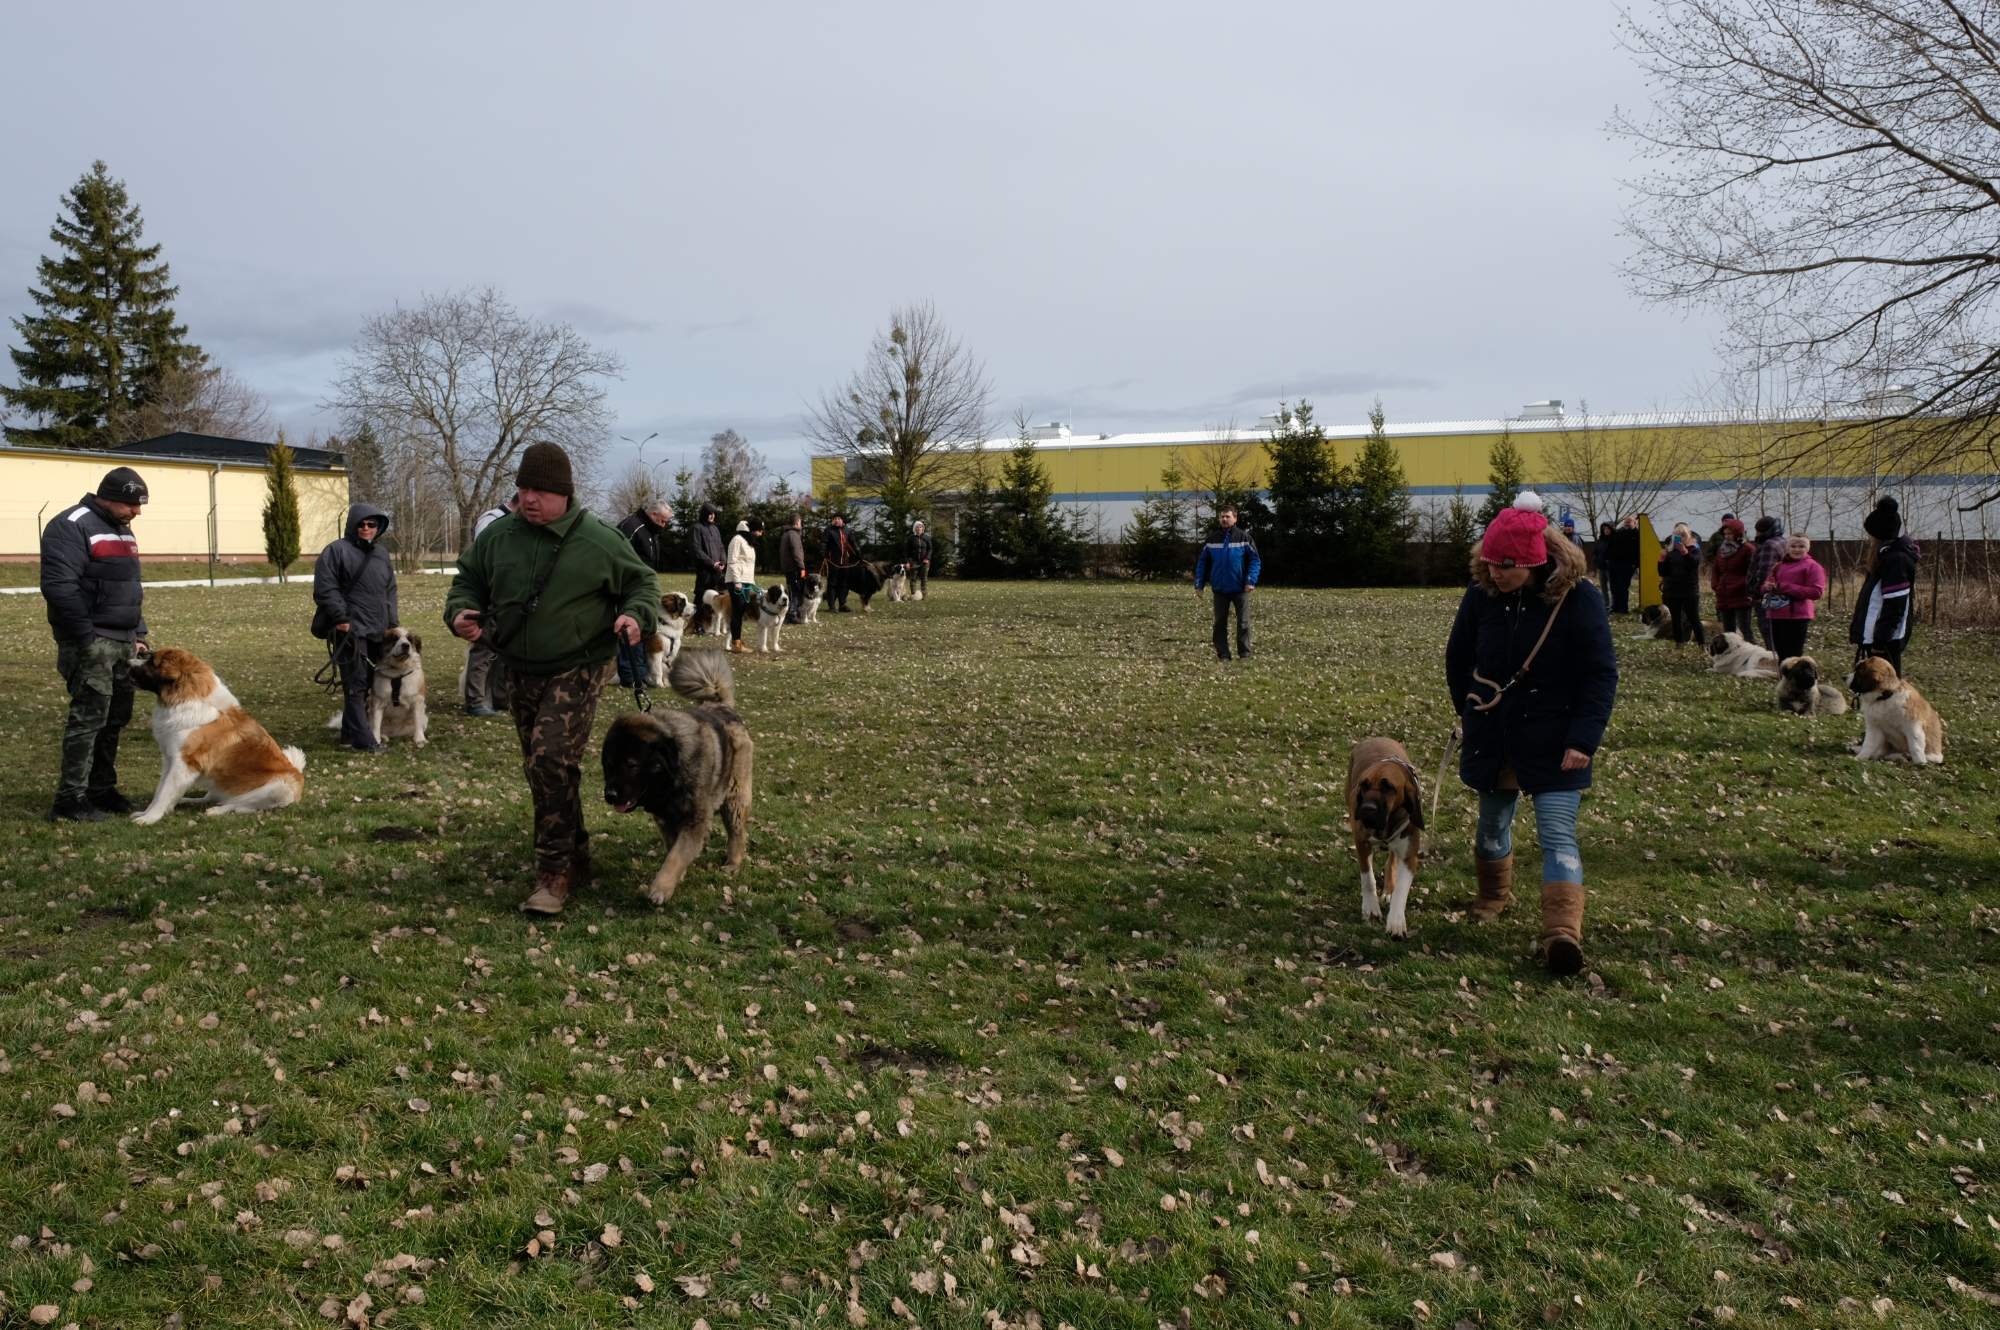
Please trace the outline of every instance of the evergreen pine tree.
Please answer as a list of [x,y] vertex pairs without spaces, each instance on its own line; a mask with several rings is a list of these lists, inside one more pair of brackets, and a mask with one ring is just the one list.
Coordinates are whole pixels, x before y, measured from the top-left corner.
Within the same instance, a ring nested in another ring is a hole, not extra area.
[[8,439],[19,444],[64,447],[104,447],[110,418],[146,407],[164,375],[202,368],[207,363],[201,349],[186,340],[187,328],[175,322],[172,301],[176,293],[158,246],[140,245],[143,223],[122,182],[111,178],[101,160],[73,186],[49,237],[58,250],[38,263],[38,285],[28,292],[36,311],[12,320],[22,344],[9,349],[19,386],[0,388],[0,399],[39,423],[5,428]]
[[1489,494],[1478,510],[1476,522],[1482,531],[1500,511],[1511,505],[1525,484],[1525,464],[1518,447],[1512,442],[1510,429],[1504,431],[1489,449]]
[[991,485],[982,466],[967,490],[959,523],[959,576],[973,579],[993,578],[1005,575],[999,552],[999,518]]
[[1267,488],[1271,511],[1267,535],[1257,535],[1265,567],[1264,580],[1323,586],[1349,574],[1346,544],[1352,533],[1356,493],[1352,471],[1338,461],[1313,413],[1311,403],[1301,401],[1296,408],[1281,404],[1278,427],[1265,447],[1270,460]]
[[1469,576],[1469,568],[1473,546],[1482,528],[1477,519],[1474,510],[1461,493],[1455,493],[1447,512],[1443,528],[1443,546],[1444,571],[1448,580],[1465,581]]
[[290,565],[298,559],[300,552],[300,511],[293,470],[293,454],[280,428],[277,441],[270,449],[267,470],[267,497],[262,516],[266,559],[278,569],[281,580],[285,579]]
[[1408,490],[1406,474],[1395,446],[1386,435],[1385,414],[1378,399],[1369,413],[1371,429],[1354,469],[1356,496],[1348,543],[1358,580],[1370,585],[1387,585],[1405,580],[1409,571],[1408,544],[1416,530],[1417,518]]
[[330,439],[326,447],[344,452],[349,478],[350,495],[354,500],[381,503],[386,499],[387,464],[380,442],[371,424],[364,422],[344,446]]
[[1135,576],[1143,579],[1185,577],[1191,566],[1188,502],[1180,493],[1185,478],[1177,467],[1170,465],[1160,475],[1161,491],[1151,492],[1139,505],[1123,534],[1125,566]]

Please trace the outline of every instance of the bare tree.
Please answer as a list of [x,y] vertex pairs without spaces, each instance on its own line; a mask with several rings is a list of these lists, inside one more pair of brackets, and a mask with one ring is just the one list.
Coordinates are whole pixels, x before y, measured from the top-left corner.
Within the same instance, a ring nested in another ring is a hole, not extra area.
[[1174,449],[1169,454],[1169,465],[1181,473],[1185,489],[1193,494],[1193,526],[1196,533],[1213,524],[1221,507],[1227,503],[1240,503],[1251,488],[1263,450],[1251,443],[1234,442],[1236,428],[1233,420],[1204,430],[1215,442]]
[[1586,404],[1580,403],[1576,417],[1565,417],[1542,453],[1546,489],[1569,500],[1582,511],[1586,530],[1594,535],[1600,523],[1643,513],[1654,513],[1666,493],[1701,470],[1706,459],[1706,432],[1669,425],[1610,430],[1603,421],[1592,422]]
[[564,446],[578,470],[580,485],[600,454],[608,425],[604,381],[622,372],[617,355],[596,349],[569,324],[528,320],[493,288],[426,296],[419,304],[368,319],[324,406],[342,412],[350,429],[371,423],[392,453],[407,453],[442,482],[460,542],[469,538],[473,521],[509,488],[523,447],[544,439]]
[[108,440],[115,444],[135,442],[179,431],[229,438],[259,440],[269,429],[269,406],[263,396],[226,368],[206,363],[168,366],[160,372],[152,397],[136,408],[115,410],[106,421]]
[[859,370],[810,409],[807,433],[828,451],[849,461],[849,478],[875,488],[887,509],[899,513],[923,510],[942,494],[965,487],[989,425],[990,387],[983,366],[966,351],[927,302],[892,310],[888,329],[875,337]]
[[[1652,168],[1632,183],[1636,201],[1625,228],[1638,247],[1628,272],[1637,291],[1655,299],[1715,306],[1726,314],[1725,346],[1743,366],[1831,384],[1841,405],[1830,420],[1775,432],[1766,446],[1777,466],[1873,463],[1902,474],[2000,470],[1990,421],[2000,408],[2000,348],[1993,336],[2000,253],[1991,240],[2000,204],[2000,39],[1991,3],[1956,0],[1650,0],[1651,21],[1626,16],[1621,38],[1658,90],[1650,117],[1614,117],[1612,129],[1640,145]],[[2000,488],[1987,483],[1970,502],[2000,500]],[[1908,394],[1877,395],[1885,384],[1908,385]]]
[[712,435],[703,453],[699,484],[701,497],[726,513],[741,514],[747,504],[759,498],[769,470],[765,457],[732,427]]
[[635,459],[609,483],[604,492],[604,515],[611,520],[617,520],[628,514],[667,502],[667,493],[655,467]]

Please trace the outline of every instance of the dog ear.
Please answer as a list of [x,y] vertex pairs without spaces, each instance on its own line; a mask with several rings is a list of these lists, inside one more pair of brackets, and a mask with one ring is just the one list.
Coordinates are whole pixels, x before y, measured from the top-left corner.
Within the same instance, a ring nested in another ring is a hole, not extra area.
[[422,648],[422,642],[420,636],[411,634],[409,639],[412,650],[421,654]]
[[1425,828],[1422,793],[1414,778],[1404,784],[1404,792],[1408,807],[1410,825],[1419,832]]

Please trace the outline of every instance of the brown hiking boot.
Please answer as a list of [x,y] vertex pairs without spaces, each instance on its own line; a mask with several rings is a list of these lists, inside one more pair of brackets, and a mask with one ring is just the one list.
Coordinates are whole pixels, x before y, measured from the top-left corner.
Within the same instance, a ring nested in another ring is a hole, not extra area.
[[566,869],[558,872],[538,872],[536,890],[518,906],[524,912],[552,915],[560,914],[571,894],[573,870]]
[[1497,860],[1482,860],[1475,857],[1475,866],[1477,877],[1477,895],[1467,908],[1476,921],[1490,921],[1498,917],[1511,902],[1514,864],[1513,855]]
[[1584,961],[1581,945],[1585,892],[1583,884],[1566,882],[1545,882],[1542,887],[1542,929],[1540,945],[1546,969],[1552,974],[1561,977],[1573,976],[1581,971]]
[[736,640],[731,643],[728,649],[732,654],[750,654],[750,649],[740,640]]

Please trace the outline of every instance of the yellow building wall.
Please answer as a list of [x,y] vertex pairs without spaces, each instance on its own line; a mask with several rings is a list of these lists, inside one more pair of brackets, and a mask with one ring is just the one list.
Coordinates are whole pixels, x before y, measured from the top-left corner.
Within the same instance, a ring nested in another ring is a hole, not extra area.
[[[94,491],[106,471],[117,465],[130,465],[145,479],[151,497],[133,527],[143,557],[206,560],[211,552],[209,521],[212,483],[217,530],[214,551],[219,557],[253,561],[263,560],[262,510],[266,499],[266,470],[259,466],[121,458],[114,454],[82,456],[0,448],[0,557],[38,556],[41,532],[48,520]],[[345,471],[294,471],[300,506],[302,560],[310,561],[322,546],[343,534],[348,498],[348,476]]]

